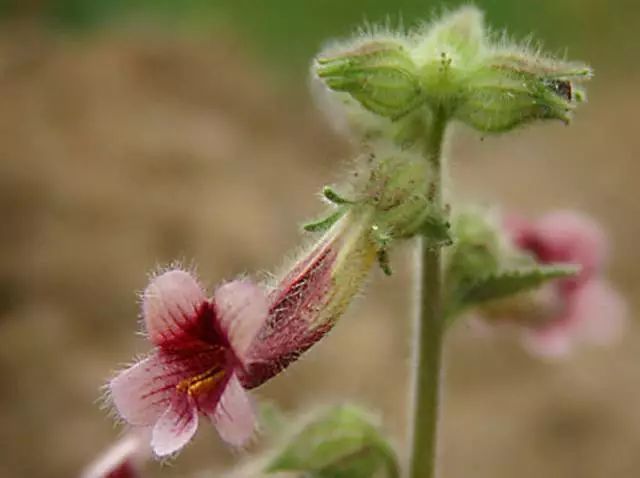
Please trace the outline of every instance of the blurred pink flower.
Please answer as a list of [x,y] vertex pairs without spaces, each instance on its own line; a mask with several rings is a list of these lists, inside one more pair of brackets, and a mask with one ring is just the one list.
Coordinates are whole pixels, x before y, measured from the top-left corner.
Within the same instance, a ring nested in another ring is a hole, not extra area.
[[546,264],[574,264],[582,266],[578,276],[556,281],[545,287],[537,297],[544,297],[546,312],[543,317],[530,322],[525,337],[525,343],[533,352],[548,356],[560,356],[568,354],[575,343],[582,341],[599,344],[609,343],[620,334],[626,315],[626,307],[622,298],[602,277],[608,244],[603,231],[592,219],[573,211],[558,211],[544,216],[536,221],[530,222],[521,217],[511,216],[505,220],[506,227],[514,246],[533,255],[538,262]]
[[155,350],[146,358],[118,374],[110,383],[111,396],[120,415],[132,426],[152,426],[151,446],[156,455],[163,456],[176,452],[190,440],[197,429],[199,412],[208,417],[213,423],[222,439],[235,446],[241,446],[252,436],[255,424],[254,412],[248,396],[237,377],[244,364],[248,347],[267,317],[268,309],[267,300],[261,288],[246,279],[227,283],[216,289],[211,299],[207,298],[204,291],[195,278],[186,271],[175,269],[164,273],[153,279],[143,294],[142,305],[145,328],[149,339],[155,346]]
[[137,478],[141,476],[139,472],[143,465],[151,457],[151,451],[149,447],[149,428],[138,428],[130,431],[108,449],[93,462],[81,473],[80,478]]

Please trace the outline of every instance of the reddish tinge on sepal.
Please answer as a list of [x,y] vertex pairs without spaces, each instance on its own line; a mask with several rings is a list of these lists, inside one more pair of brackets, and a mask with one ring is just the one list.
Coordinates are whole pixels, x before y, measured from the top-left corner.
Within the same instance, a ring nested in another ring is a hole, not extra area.
[[520,217],[510,216],[505,221],[507,231],[515,247],[533,255],[538,262],[545,264],[576,264],[581,266],[581,271],[576,277],[558,280],[546,287],[546,299],[551,298],[553,303],[549,314],[541,320],[534,321],[527,328],[525,343],[532,352],[547,356],[565,356],[577,342],[588,342],[598,344],[608,343],[620,335],[626,316],[626,306],[618,292],[602,277],[607,251],[607,241],[604,233],[597,223],[585,216],[571,211],[559,211],[544,216],[537,221],[530,222]]
[[165,456],[176,452],[190,440],[197,429],[199,414],[207,416],[213,423],[222,438],[233,446],[242,446],[251,436],[254,429],[254,413],[249,398],[239,382],[238,374],[243,368],[247,347],[267,317],[268,309],[266,298],[261,288],[247,280],[237,280],[219,287],[210,300],[194,277],[186,271],[175,269],[166,272],[154,278],[143,294],[143,316],[146,332],[155,349],[144,359],[118,374],[110,383],[111,396],[120,415],[131,425],[152,427],[151,445],[156,456]]

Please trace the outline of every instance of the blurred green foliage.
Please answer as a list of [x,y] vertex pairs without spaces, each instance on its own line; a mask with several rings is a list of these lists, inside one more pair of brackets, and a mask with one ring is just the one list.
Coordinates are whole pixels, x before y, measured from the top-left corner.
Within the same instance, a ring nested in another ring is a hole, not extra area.
[[[387,21],[392,25],[402,24],[409,26],[437,11],[470,2],[457,0],[185,0],[0,0],[0,17],[5,18],[26,14],[40,17],[53,26],[74,29],[86,29],[129,18],[160,20],[174,27],[210,30],[222,26],[239,32],[253,42],[259,53],[300,71],[305,70],[307,62],[327,38],[347,35],[366,21],[377,23]],[[640,51],[635,30],[640,22],[640,1],[631,0],[476,0],[476,4],[487,12],[488,23],[499,30],[506,28],[518,38],[531,34],[553,52],[569,50],[572,58],[588,57],[623,66],[626,58],[637,58]]]

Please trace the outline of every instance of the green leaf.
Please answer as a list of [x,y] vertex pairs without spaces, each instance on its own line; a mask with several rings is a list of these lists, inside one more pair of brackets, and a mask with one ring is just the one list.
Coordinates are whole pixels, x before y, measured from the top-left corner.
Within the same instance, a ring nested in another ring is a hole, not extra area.
[[288,442],[284,449],[267,465],[266,472],[304,472],[307,477],[319,478],[397,478],[399,474],[397,461],[394,452],[365,414],[357,408],[348,405],[332,408],[308,424]]
[[579,268],[574,266],[536,266],[525,269],[519,269],[497,272],[474,280],[464,285],[460,284],[460,289],[454,292],[455,301],[449,305],[449,316],[466,308],[489,301],[503,298],[535,289],[547,282],[553,280],[570,277],[579,272]]

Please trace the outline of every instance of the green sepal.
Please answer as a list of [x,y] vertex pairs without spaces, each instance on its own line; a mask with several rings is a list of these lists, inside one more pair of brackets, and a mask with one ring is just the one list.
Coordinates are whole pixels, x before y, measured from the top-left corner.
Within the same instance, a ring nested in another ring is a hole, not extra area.
[[388,251],[389,246],[392,241],[392,237],[378,226],[374,224],[371,228],[371,236],[377,247],[377,260],[380,267],[384,274],[388,276],[392,275],[389,258]]
[[303,229],[308,232],[323,232],[331,228],[344,214],[346,212],[345,209],[339,209],[331,214],[316,221],[310,222],[303,225]]
[[354,201],[349,200],[343,197],[334,190],[329,186],[324,186],[322,193],[325,198],[332,203],[336,205],[349,205],[354,204]]
[[378,115],[396,120],[411,112],[424,103],[422,88],[413,62],[406,46],[393,40],[381,39],[364,42],[358,45],[317,58],[314,66],[315,72],[331,90],[348,93],[366,109]]
[[453,291],[453,300],[447,306],[447,316],[452,316],[467,308],[493,300],[504,298],[535,289],[552,280],[571,277],[578,273],[580,268],[576,266],[556,266],[552,265],[546,266],[541,265],[525,268],[496,272],[458,285],[458,290]]
[[288,442],[284,449],[267,464],[265,471],[269,473],[282,472],[302,472],[306,478],[395,478],[399,477],[399,467],[394,451],[381,435],[377,427],[373,425],[367,415],[356,407],[345,405],[330,409],[309,423]]
[[445,217],[438,215],[427,214],[422,220],[417,231],[427,242],[427,245],[432,248],[447,246],[453,244],[453,239],[451,235],[451,224]]

